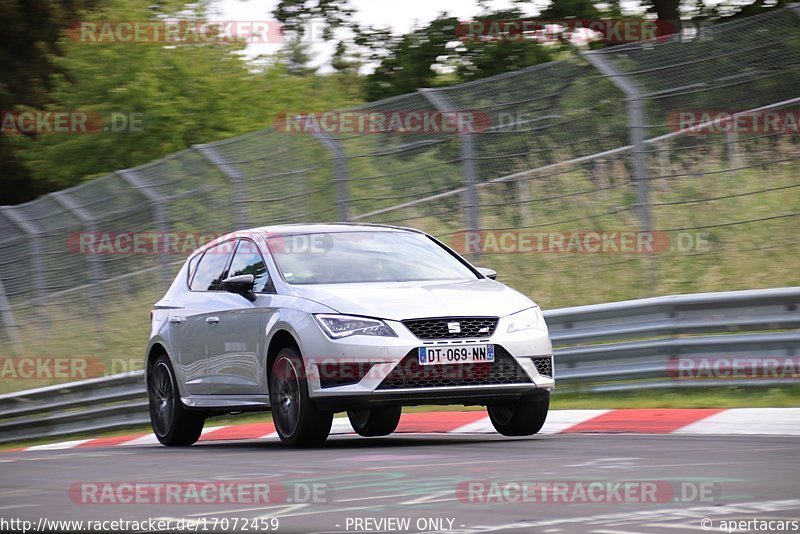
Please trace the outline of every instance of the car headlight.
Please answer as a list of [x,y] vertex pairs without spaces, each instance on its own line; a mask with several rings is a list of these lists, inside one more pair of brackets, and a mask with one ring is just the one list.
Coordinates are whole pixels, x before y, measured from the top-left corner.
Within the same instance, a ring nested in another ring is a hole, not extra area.
[[397,337],[397,334],[384,322],[380,320],[355,316],[318,314],[313,316],[328,336],[335,339],[356,335],[392,337]]
[[541,310],[537,307],[533,307],[511,315],[509,318],[509,323],[507,333],[512,333],[532,329],[546,330],[547,328]]

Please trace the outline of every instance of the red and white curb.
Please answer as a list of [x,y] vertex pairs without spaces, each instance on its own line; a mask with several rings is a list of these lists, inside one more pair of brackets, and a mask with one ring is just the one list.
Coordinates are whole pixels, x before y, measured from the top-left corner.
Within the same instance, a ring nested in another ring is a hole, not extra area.
[[[706,435],[785,435],[800,436],[800,408],[749,408],[745,409],[632,409],[610,410],[551,410],[540,434],[581,433],[607,433]],[[495,432],[485,411],[413,412],[402,416],[397,433],[424,434],[430,433],[479,434]],[[278,439],[273,423],[251,423],[238,425],[207,427],[200,438],[201,442],[240,440],[265,440]],[[120,446],[137,446],[158,444],[152,433],[135,435],[75,440],[16,449],[29,451],[63,449],[75,449]],[[350,434],[354,432],[346,417],[336,417],[330,434]]]

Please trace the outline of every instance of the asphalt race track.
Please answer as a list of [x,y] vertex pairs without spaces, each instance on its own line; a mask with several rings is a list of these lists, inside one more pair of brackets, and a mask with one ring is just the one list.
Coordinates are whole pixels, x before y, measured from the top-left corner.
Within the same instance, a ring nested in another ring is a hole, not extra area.
[[[233,531],[236,520],[239,532],[247,518],[247,531],[267,531],[269,518],[278,517],[277,532],[588,532],[609,534],[726,531],[724,521],[800,521],[800,467],[797,438],[754,436],[608,435],[564,434],[515,439],[491,435],[417,434],[368,439],[350,435],[331,437],[323,449],[291,450],[274,441],[206,442],[184,449],[153,446],[29,451],[0,453],[0,517],[7,519],[47,520],[145,520],[151,518],[191,519],[200,531]],[[119,493],[97,504],[80,492],[87,487],[121,487],[122,482],[140,486],[169,482],[211,482],[247,484],[257,481],[271,483],[271,502],[178,502],[148,504],[149,497],[136,497],[136,503],[123,503]],[[561,493],[521,493],[521,482],[561,483]],[[539,502],[543,495],[552,502]]]

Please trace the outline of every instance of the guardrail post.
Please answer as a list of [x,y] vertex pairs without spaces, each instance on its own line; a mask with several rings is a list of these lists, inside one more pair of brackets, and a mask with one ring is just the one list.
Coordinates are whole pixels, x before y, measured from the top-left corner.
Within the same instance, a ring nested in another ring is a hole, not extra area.
[[1,279],[0,281],[0,316],[1,316],[13,348],[18,352],[22,352],[22,345],[18,327],[13,314],[10,304],[8,300]]
[[246,207],[246,194],[244,186],[244,177],[234,165],[229,162],[211,145],[195,145],[193,148],[199,152],[205,159],[218,168],[231,180],[235,207],[234,223],[237,230],[242,230],[249,227],[249,220]]
[[[165,239],[165,233],[169,232],[170,220],[165,207],[167,198],[159,193],[151,186],[145,183],[144,179],[137,173],[130,169],[115,172],[119,176],[151,202],[153,206],[156,225],[159,231],[162,235],[162,239]],[[166,249],[159,254],[159,262],[161,266],[162,279],[167,286],[171,281],[170,263]]]
[[636,83],[630,79],[600,52],[582,52],[582,56],[621,91],[625,94],[628,116],[629,136],[632,147],[633,163],[633,171],[637,192],[637,201],[641,230],[647,232],[652,230],[652,225],[649,200],[649,179],[647,167],[647,151],[645,140],[647,128],[643,102],[643,93]]
[[[464,188],[465,188],[464,205],[467,212],[467,231],[480,231],[480,202],[477,191],[478,175],[475,163],[475,153],[474,134],[470,132],[461,132],[459,136]],[[449,99],[439,89],[418,89],[417,91],[433,105],[435,109],[443,113],[456,111]],[[479,257],[479,252],[475,251],[474,256]]]
[[348,178],[347,171],[347,162],[346,155],[337,140],[323,134],[315,133],[313,136],[323,147],[331,153],[334,166],[334,181],[336,192],[337,215],[342,222],[347,222],[350,220],[349,215],[349,191],[347,182]]

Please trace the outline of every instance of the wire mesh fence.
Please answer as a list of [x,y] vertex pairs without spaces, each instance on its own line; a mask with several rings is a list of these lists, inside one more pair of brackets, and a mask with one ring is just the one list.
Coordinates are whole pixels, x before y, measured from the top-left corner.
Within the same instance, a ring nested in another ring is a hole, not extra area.
[[[197,146],[155,162],[118,172],[22,205],[0,207],[0,354],[70,355],[92,353],[107,358],[137,358],[147,336],[149,307],[163,292],[185,256],[205,238],[248,227],[282,223],[343,220],[413,226],[428,231],[478,263],[498,269],[500,279],[530,295],[548,308],[665,294],[800,284],[796,252],[800,203],[800,151],[797,122],[800,103],[800,11],[793,6],[660,41],[619,46],[447,88],[424,90],[348,110],[352,117],[469,117],[468,127],[411,129],[395,125],[294,133],[277,127],[226,141]],[[29,384],[20,379],[4,389],[19,389]]]

